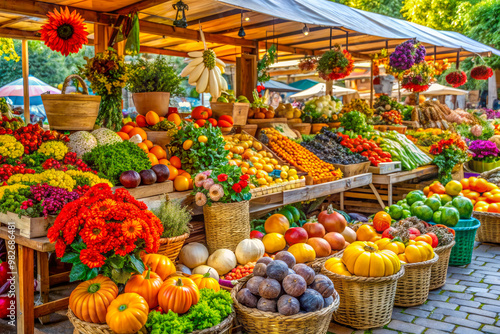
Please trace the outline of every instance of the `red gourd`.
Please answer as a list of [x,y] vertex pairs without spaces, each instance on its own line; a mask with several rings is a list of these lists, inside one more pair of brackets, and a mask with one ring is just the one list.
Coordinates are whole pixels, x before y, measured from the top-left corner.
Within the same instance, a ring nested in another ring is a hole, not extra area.
[[324,226],[327,232],[333,232],[342,233],[347,225],[346,219],[339,213],[335,211],[331,205],[326,210],[321,212],[318,216],[318,222]]

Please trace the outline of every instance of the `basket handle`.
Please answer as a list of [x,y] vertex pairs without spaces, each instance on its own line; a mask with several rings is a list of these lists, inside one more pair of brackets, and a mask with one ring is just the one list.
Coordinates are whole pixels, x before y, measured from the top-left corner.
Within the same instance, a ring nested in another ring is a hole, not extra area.
[[85,95],[89,95],[88,87],[87,86],[83,79],[78,75],[76,74],[72,74],[67,77],[64,82],[63,85],[62,89],[61,94],[66,94],[66,89],[68,85],[71,81],[73,79],[77,79],[80,83],[82,86],[84,91],[83,94]]

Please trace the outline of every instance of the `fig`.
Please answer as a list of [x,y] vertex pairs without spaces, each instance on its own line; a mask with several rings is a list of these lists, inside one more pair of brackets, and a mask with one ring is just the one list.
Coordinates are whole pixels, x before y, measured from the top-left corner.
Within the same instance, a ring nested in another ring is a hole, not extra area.
[[141,182],[141,178],[140,174],[133,170],[129,170],[131,171],[126,171],[122,173],[121,174],[119,180],[122,185],[126,188],[135,188],[139,186]]
[[153,184],[157,181],[157,177],[155,173],[152,169],[146,169],[148,170],[144,170],[139,173],[142,181],[142,184],[147,185]]

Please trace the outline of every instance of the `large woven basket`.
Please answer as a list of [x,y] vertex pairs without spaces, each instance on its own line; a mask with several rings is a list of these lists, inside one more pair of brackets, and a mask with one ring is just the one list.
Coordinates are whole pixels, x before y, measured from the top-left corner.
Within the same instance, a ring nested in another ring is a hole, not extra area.
[[[109,327],[107,324],[96,324],[83,321],[77,318],[71,310],[72,309],[68,309],[67,315],[70,321],[73,325],[75,329],[73,334],[116,334]],[[235,316],[234,310],[227,318],[217,325],[203,330],[194,331],[190,334],[228,334],[232,333],[233,324]]]
[[256,309],[247,307],[239,303],[236,298],[237,293],[246,285],[246,282],[254,275],[249,275],[243,278],[231,291],[231,295],[233,299],[238,321],[242,324],[245,333],[252,334],[285,334],[289,333],[312,334],[323,334],[327,333],[332,317],[332,313],[338,308],[340,300],[337,292],[334,293],[334,302],[329,306],[315,312],[303,313],[302,312],[292,316],[284,316],[277,313],[266,312]]
[[167,256],[173,263],[178,256],[182,247],[183,247],[185,240],[191,236],[189,232],[182,235],[170,238],[160,238],[160,246],[157,253]]
[[343,253],[343,250],[339,250],[341,251],[335,251],[330,255],[325,257],[321,257],[317,258],[314,260],[313,261],[304,263],[305,264],[313,269],[317,274],[320,273],[321,270],[323,266],[327,260]]
[[433,259],[427,261],[415,263],[404,264],[405,273],[398,281],[394,303],[395,306],[405,307],[409,307],[423,304],[428,298],[431,276],[431,272],[432,266],[439,260],[439,255],[435,254]]
[[485,212],[480,212],[474,211],[473,215],[481,222],[481,226],[477,229],[476,240],[480,242],[500,243],[500,214]]
[[397,273],[393,275],[385,277],[371,277],[349,276],[339,275],[328,270],[323,266],[321,273],[331,279],[340,297],[340,305],[332,318],[337,322],[358,329],[369,329],[383,326],[389,323],[391,320],[397,283],[399,278],[405,273],[404,267]]
[[443,246],[435,248],[434,251],[439,257],[438,261],[432,266],[431,273],[431,278],[429,290],[433,290],[437,289],[441,287],[446,283],[447,273],[450,255],[452,249],[455,244],[454,240],[450,244]]
[[203,208],[205,228],[207,246],[210,253],[212,253],[218,249],[228,249],[234,252],[239,242],[250,237],[249,205],[248,201],[232,203],[214,203],[210,206],[206,205]]

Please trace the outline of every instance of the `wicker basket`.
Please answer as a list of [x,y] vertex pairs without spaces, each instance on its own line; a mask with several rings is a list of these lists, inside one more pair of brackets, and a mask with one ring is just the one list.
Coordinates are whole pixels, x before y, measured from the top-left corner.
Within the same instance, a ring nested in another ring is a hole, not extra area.
[[334,302],[329,306],[315,312],[303,313],[302,312],[292,316],[284,316],[277,313],[266,312],[244,306],[237,301],[236,295],[246,284],[246,282],[254,275],[248,275],[242,279],[231,291],[231,295],[233,299],[238,321],[242,324],[245,333],[252,334],[278,334],[289,333],[312,334],[323,334],[327,333],[331,320],[332,314],[338,307],[340,302],[338,293],[335,290],[334,297]]
[[481,225],[477,231],[476,240],[480,242],[500,243],[500,214],[484,212],[479,212],[475,211],[473,216],[480,221]]
[[207,245],[210,254],[219,249],[228,249],[234,252],[240,241],[250,237],[249,204],[248,200],[234,203],[214,203],[210,206],[206,205],[203,208],[205,227]]
[[189,232],[182,235],[170,238],[160,238],[160,246],[157,253],[167,256],[173,263],[178,256],[182,247],[183,247],[185,240],[191,236]]
[[[93,96],[89,95],[88,89],[82,78],[77,75],[70,75],[65,79],[61,94],[42,94],[41,97],[46,113],[50,128],[57,130],[92,130],[98,115],[101,98],[100,96]],[[66,88],[72,79],[78,79],[84,90],[84,94],[65,94]]]
[[316,258],[314,261],[303,263],[305,264],[313,269],[316,273],[316,274],[320,273],[321,270],[326,261],[334,257],[343,253],[343,250],[339,250],[341,251],[332,251],[335,252],[330,255],[325,257]]
[[369,329],[383,326],[387,324],[391,321],[397,282],[400,277],[405,273],[403,266],[400,271],[393,275],[385,277],[371,277],[349,276],[339,275],[328,270],[323,266],[321,273],[331,279],[340,296],[340,305],[332,318],[337,322],[358,329]]
[[[83,321],[77,318],[71,310],[72,309],[68,309],[67,315],[70,321],[73,325],[75,329],[73,334],[116,334],[109,327],[107,324],[96,324]],[[194,331],[190,334],[231,334],[235,315],[233,311],[227,318],[217,325],[203,330]]]
[[403,266],[405,269],[405,273],[398,282],[394,304],[395,306],[408,307],[420,305],[424,303],[428,298],[431,276],[431,272],[432,266],[439,260],[439,255],[435,254],[434,258],[430,260],[422,262],[405,264]]
[[450,244],[443,246],[435,248],[434,251],[439,257],[438,261],[432,266],[431,273],[431,278],[429,290],[433,290],[437,289],[441,287],[446,283],[447,273],[450,255],[452,249],[455,244],[454,240]]

